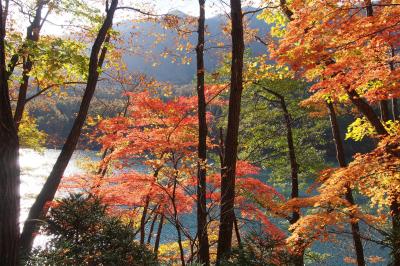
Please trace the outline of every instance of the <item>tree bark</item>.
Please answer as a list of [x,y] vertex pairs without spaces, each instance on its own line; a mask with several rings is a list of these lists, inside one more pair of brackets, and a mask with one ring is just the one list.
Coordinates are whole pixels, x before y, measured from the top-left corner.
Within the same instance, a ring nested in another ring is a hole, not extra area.
[[365,3],[366,13],[367,17],[369,17],[373,16],[373,10],[372,1],[370,0],[366,0],[364,1]]
[[[298,176],[299,166],[296,157],[292,131],[291,118],[287,108],[285,100],[283,96],[281,96],[280,101],[282,110],[284,114],[284,117],[287,134],[288,152],[291,170],[291,179],[292,185],[291,198],[293,199],[299,197],[299,189]],[[292,224],[296,223],[300,219],[300,214],[299,210],[295,210],[292,214],[292,218],[290,222]]]
[[388,133],[370,105],[363,100],[361,98],[358,93],[354,90],[350,91],[347,88],[346,91],[351,101],[356,107],[368,120],[374,128],[379,135],[387,135]]
[[206,171],[207,149],[206,143],[208,130],[207,128],[206,113],[206,103],[204,83],[205,68],[204,67],[205,21],[205,0],[199,0],[199,4],[200,14],[198,20],[198,41],[196,49],[197,65],[197,84],[198,106],[198,113],[199,129],[198,138],[199,136],[198,145],[198,169],[197,178],[198,176],[197,185],[197,232],[199,243],[198,261],[206,266],[210,265],[209,248],[209,244],[207,228],[207,218],[206,195]]
[[242,243],[241,239],[240,232],[238,225],[237,217],[235,215],[234,224],[235,232],[239,248],[242,248]]
[[83,126],[87,115],[91,100],[93,98],[99,75],[98,68],[101,68],[103,62],[108,48],[104,45],[100,55],[101,47],[106,39],[107,33],[112,26],[113,17],[118,4],[118,0],[112,0],[110,5],[107,10],[107,14],[102,26],[99,31],[92,48],[89,64],[88,79],[85,91],[82,100],[79,111],[72,128],[59,156],[49,176],[31,208],[26,221],[24,227],[21,237],[21,248],[24,253],[29,253],[33,243],[34,238],[34,234],[37,229],[37,220],[41,218],[41,216],[45,214],[47,210],[44,209],[46,203],[52,201],[59,185],[64,172],[75,149]]
[[161,237],[162,230],[165,217],[163,213],[162,212],[158,226],[156,238],[154,248],[154,252],[156,255],[156,256],[158,255],[158,251]]
[[[393,121],[398,120],[399,120],[399,112],[398,103],[396,98],[393,98],[391,101],[392,115]],[[393,60],[389,63],[389,66],[391,71],[395,71],[395,66]],[[394,47],[391,47],[391,57],[393,58],[395,55],[395,51]]]
[[381,120],[386,122],[390,120],[389,115],[389,108],[388,101],[386,100],[381,100],[379,103],[380,110],[381,114]]
[[6,24],[8,1],[5,4],[5,8],[3,8],[3,1],[0,1],[0,265],[4,265],[11,266],[18,265],[19,245],[19,218],[20,204],[19,200],[20,170],[18,161],[19,159],[19,141],[16,128],[13,119],[9,93],[8,80],[8,76],[6,64],[5,46]]
[[293,20],[293,12],[289,9],[287,5],[287,1],[285,0],[280,0],[280,8],[289,21]]
[[154,229],[155,224],[157,219],[158,219],[158,214],[154,214],[156,215],[154,216],[150,227],[148,238],[147,240],[147,244],[150,244],[151,242],[152,236]]
[[[17,130],[18,130],[20,122],[23,116],[23,113],[25,108],[27,91],[28,89],[30,76],[28,75],[31,71],[33,66],[32,55],[28,53],[24,59],[22,77],[22,82],[20,85],[17,103],[16,108],[14,114],[14,121],[16,125]],[[30,25],[27,29],[27,33],[26,40],[30,46],[29,42],[35,43],[39,40],[39,36],[41,27],[42,15],[42,10],[45,4],[45,1],[39,0],[37,6],[34,19]]]
[[[285,100],[283,96],[281,96],[280,99],[281,106],[284,116],[287,134],[287,139],[289,154],[289,158],[291,170],[291,179],[292,185],[291,198],[293,199],[299,197],[299,189],[298,176],[299,166],[296,157],[292,131],[291,118],[287,108]],[[297,266],[304,266],[304,252],[302,252],[294,258],[294,264]],[[292,216],[290,222],[292,224],[296,223],[300,217],[300,210],[297,209],[293,211]]]
[[[333,138],[336,150],[336,156],[338,163],[340,167],[348,167],[345,159],[345,155],[343,143],[340,134],[340,130],[335,110],[332,102],[327,102],[327,105],[330,119]],[[357,266],[365,266],[365,260],[362,242],[360,235],[360,230],[358,222],[353,222],[353,215],[350,215],[351,223],[350,223],[354,246],[356,254],[357,262]],[[351,187],[347,186],[347,190],[345,196],[346,200],[352,205],[356,204],[355,203],[352,193]]]
[[229,100],[228,121],[227,132],[225,144],[225,151],[224,166],[222,170],[223,174],[221,182],[221,199],[220,220],[218,241],[217,254],[217,264],[219,264],[222,258],[230,254],[232,245],[232,232],[234,219],[235,179],[237,155],[239,122],[240,116],[241,98],[243,87],[242,81],[243,77],[243,66],[244,44],[241,0],[230,0],[231,12],[231,26],[232,50],[231,73],[231,84]]
[[392,114],[393,120],[399,120],[399,111],[397,99],[393,98],[391,101],[392,109]]
[[150,201],[150,197],[148,195],[146,198],[145,204],[144,206],[142,215],[140,225],[140,244],[143,245],[144,245],[145,239],[145,234],[146,220],[147,212]]

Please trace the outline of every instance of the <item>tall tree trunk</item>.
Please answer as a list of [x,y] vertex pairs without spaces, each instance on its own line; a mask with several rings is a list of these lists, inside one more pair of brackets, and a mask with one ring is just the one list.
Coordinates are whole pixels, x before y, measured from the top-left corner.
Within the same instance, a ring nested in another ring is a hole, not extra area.
[[198,170],[197,177],[198,175],[197,186],[197,232],[199,243],[198,262],[207,266],[210,264],[209,251],[209,245],[207,229],[207,218],[206,195],[206,171],[207,149],[206,143],[208,128],[207,130],[206,111],[206,104],[204,82],[205,69],[204,67],[205,21],[205,0],[199,0],[199,4],[200,14],[198,20],[198,41],[196,49],[197,63],[197,83],[198,105],[199,136],[198,145]]
[[112,26],[113,17],[118,4],[118,0],[112,0],[110,5],[107,10],[107,14],[102,26],[99,31],[92,48],[89,64],[88,79],[85,91],[82,100],[79,111],[72,128],[59,156],[49,176],[31,208],[26,221],[24,227],[21,237],[21,248],[24,253],[29,253],[33,243],[34,238],[34,234],[37,229],[37,222],[47,210],[44,210],[45,204],[53,199],[69,161],[75,149],[83,126],[87,115],[91,100],[94,94],[99,75],[98,68],[101,68],[103,62],[106,54],[107,49],[104,45],[100,55],[101,47],[106,39],[107,33]]
[[160,221],[159,222],[157,232],[156,238],[154,246],[154,252],[156,255],[156,256],[158,255],[158,251],[160,243],[161,236],[164,220],[165,218],[164,213],[161,213]]
[[[278,98],[279,100],[284,117],[285,124],[287,137],[288,150],[288,154],[291,170],[291,198],[293,199],[299,197],[299,185],[298,178],[299,166],[297,162],[292,129],[292,122],[289,111],[288,111],[286,102],[284,96],[270,89],[263,87],[264,90]],[[293,211],[292,216],[289,221],[292,224],[296,223],[300,217],[300,210],[297,209]],[[300,266],[304,265],[304,252],[301,252],[295,259],[295,265]]]
[[[292,184],[291,189],[291,198],[293,199],[299,197],[299,189],[298,176],[299,166],[297,162],[295,151],[293,136],[292,129],[292,124],[290,115],[287,109],[286,103],[284,98],[285,97],[281,96],[280,101],[282,110],[284,114],[284,118],[285,122],[287,137],[288,148],[288,152],[291,170],[291,180]],[[292,218],[290,222],[292,224],[296,223],[300,219],[300,214],[299,210],[295,210],[292,214]]]
[[221,182],[221,202],[220,219],[217,254],[217,265],[224,256],[228,256],[231,251],[232,243],[232,232],[234,219],[235,179],[238,142],[238,135],[240,116],[241,98],[243,87],[242,81],[243,77],[243,66],[244,44],[241,0],[230,0],[231,12],[231,26],[232,50],[231,73],[231,84],[229,101],[228,120],[227,132],[225,144],[225,151],[224,166],[222,170],[223,174]]
[[[335,144],[336,152],[336,156],[338,163],[340,167],[348,167],[345,159],[345,155],[343,143],[340,134],[340,130],[335,110],[332,102],[327,102],[327,105],[330,119],[333,138]],[[353,215],[350,215],[351,224],[350,223],[354,246],[356,254],[357,262],[357,266],[365,266],[365,260],[363,248],[361,239],[360,234],[360,230],[358,222],[353,222]],[[355,203],[352,193],[351,188],[347,185],[347,190],[345,196],[346,200],[352,205],[356,204]]]
[[[299,189],[298,176],[299,166],[297,162],[293,138],[291,117],[287,109],[285,100],[282,95],[280,98],[281,107],[284,114],[285,123],[286,127],[289,158],[291,170],[291,180],[292,184],[291,189],[292,189],[291,194],[292,199],[299,197]],[[301,253],[295,256],[294,263],[297,266],[304,266],[304,252],[299,252]],[[300,217],[300,210],[297,209],[293,211],[292,216],[290,222],[292,224],[296,223]]]
[[[29,74],[31,71],[33,66],[32,55],[28,53],[24,59],[23,66],[22,78],[22,82],[20,85],[17,103],[16,108],[14,114],[14,121],[16,125],[17,130],[18,130],[20,122],[22,118],[25,107],[26,101],[26,97],[29,84],[29,78],[30,78]],[[46,1],[40,0],[37,3],[37,5],[34,19],[30,25],[27,29],[27,34],[26,38],[27,42],[35,43],[39,40],[39,36],[41,27],[42,15],[42,10]]]
[[3,9],[3,1],[0,1],[0,122],[0,213],[0,265],[4,265],[11,266],[18,265],[19,237],[19,218],[20,204],[19,199],[20,171],[18,162],[19,142],[16,128],[13,119],[8,86],[8,76],[6,64],[5,48],[6,22],[8,6],[7,0]]

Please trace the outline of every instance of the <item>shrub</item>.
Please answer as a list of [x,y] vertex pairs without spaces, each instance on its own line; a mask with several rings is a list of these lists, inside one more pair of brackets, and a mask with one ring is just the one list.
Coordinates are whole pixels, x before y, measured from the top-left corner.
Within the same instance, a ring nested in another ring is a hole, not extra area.
[[265,233],[249,233],[245,238],[244,242],[242,245],[242,247],[234,248],[228,259],[220,263],[224,266],[239,265],[254,266],[258,266],[262,265],[265,266],[284,266],[294,265],[295,257],[287,251],[285,243],[284,244],[282,240],[278,240]]
[[145,246],[139,245],[135,240],[135,234],[131,226],[122,222],[119,218],[106,215],[107,207],[102,203],[100,199],[92,195],[72,194],[68,197],[56,202],[55,207],[51,208],[47,217],[45,226],[42,229],[50,238],[45,248],[35,249],[27,265],[121,265],[158,265],[155,255]]

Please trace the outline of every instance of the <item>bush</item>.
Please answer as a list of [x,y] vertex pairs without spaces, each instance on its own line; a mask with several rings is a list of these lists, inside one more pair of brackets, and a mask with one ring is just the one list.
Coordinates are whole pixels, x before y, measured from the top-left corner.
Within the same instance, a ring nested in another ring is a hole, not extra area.
[[285,243],[279,240],[275,239],[269,235],[264,233],[250,233],[246,236],[241,248],[237,248],[233,249],[228,259],[220,263],[224,266],[261,266],[259,265],[268,266],[284,266],[294,265],[295,257],[287,251]]
[[27,265],[120,265],[158,265],[155,255],[145,246],[140,246],[135,240],[135,234],[132,227],[123,223],[119,218],[108,216],[106,212],[107,208],[100,199],[92,195],[74,194],[57,202],[56,207],[52,207],[46,219],[46,224],[43,228],[44,232],[51,237],[45,248],[35,250]]

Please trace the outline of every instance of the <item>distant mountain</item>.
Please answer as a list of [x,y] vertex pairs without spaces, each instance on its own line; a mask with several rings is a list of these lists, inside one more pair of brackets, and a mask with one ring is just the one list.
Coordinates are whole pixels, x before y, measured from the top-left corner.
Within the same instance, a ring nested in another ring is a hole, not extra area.
[[[183,52],[176,51],[177,46],[175,42],[177,35],[176,31],[164,29],[160,23],[152,22],[141,22],[137,23],[129,22],[119,24],[118,28],[127,44],[128,52],[124,55],[124,59],[130,71],[141,72],[153,77],[160,81],[166,81],[178,85],[191,83],[195,77],[196,59],[194,50],[188,55],[192,62],[184,65],[179,62],[172,63],[173,57],[171,56],[164,58],[160,55],[167,49],[177,54],[174,58],[179,60],[184,56]],[[221,27],[227,20],[226,16],[220,15],[206,20],[206,26],[208,34],[206,37],[206,48],[212,46],[207,40],[216,40],[219,42],[230,45],[230,39],[222,34]],[[221,48],[215,48],[205,50],[205,64],[207,72],[215,70],[220,61],[220,56]],[[264,21],[258,20],[254,14],[249,16],[249,24],[250,28],[259,30],[259,35],[263,36],[269,31],[270,27]],[[265,52],[263,45],[257,42],[252,42],[249,47],[253,54],[259,54]],[[197,33],[191,33],[188,38],[188,41],[195,46],[197,42]],[[173,14],[183,18],[188,16],[179,11],[174,11]],[[165,39],[161,42],[156,44],[156,40],[159,35],[163,35]],[[249,7],[244,10],[252,10],[253,8]],[[226,49],[231,50],[228,46]]]
[[[159,80],[174,84],[173,93],[177,95],[194,93],[193,81],[196,73],[196,65],[195,50],[190,54],[191,64],[171,63],[172,57],[162,58],[161,54],[167,49],[176,50],[176,45],[173,39],[177,37],[176,32],[164,29],[160,23],[150,22],[135,23],[126,21],[116,26],[121,33],[126,42],[125,47],[128,51],[124,55],[124,59],[130,71],[145,73]],[[35,104],[31,106],[30,113],[37,119],[40,130],[45,130],[49,136],[48,147],[60,147],[71,129],[82,95],[82,86],[74,90],[70,90],[68,98],[60,100],[55,96],[51,98],[37,98]],[[123,105],[120,93],[111,90],[100,82],[96,91],[96,96],[91,105],[90,113],[95,116],[99,113],[102,117],[115,116]],[[206,39],[212,39],[225,44],[230,45],[229,36],[224,36],[221,32],[221,26],[226,22],[227,18],[221,15],[206,20],[207,30],[209,34]],[[216,69],[221,61],[218,55],[221,49],[210,49],[205,52],[205,62],[206,70],[210,72]],[[259,35],[264,36],[270,29],[265,22],[257,20],[254,15],[250,17],[249,23],[251,28],[260,30]],[[262,44],[254,42],[248,46],[254,54],[264,53],[265,49]],[[197,43],[197,33],[191,33],[188,39],[193,46]],[[165,35],[165,40],[158,44],[154,44],[156,39],[159,34]],[[188,16],[181,12],[175,10],[173,14],[181,17]],[[83,136],[80,143],[87,144],[87,140]],[[183,52],[178,52],[178,58],[183,56]],[[161,63],[153,68],[154,62]],[[206,48],[211,45],[207,42]],[[230,51],[229,46],[225,50]]]

